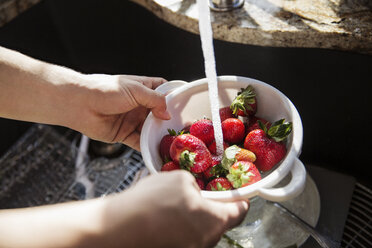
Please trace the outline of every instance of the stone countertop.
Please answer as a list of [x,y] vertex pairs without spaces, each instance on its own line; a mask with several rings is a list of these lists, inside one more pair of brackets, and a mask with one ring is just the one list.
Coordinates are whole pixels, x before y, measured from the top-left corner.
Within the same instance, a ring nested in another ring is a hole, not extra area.
[[[372,1],[366,0],[245,0],[243,7],[230,12],[212,12],[211,17],[214,34],[214,38],[226,41],[253,45],[279,47],[297,47],[334,49],[372,54]],[[199,33],[198,24],[198,12],[195,0],[131,0],[144,7],[166,22],[193,33]]]
[[0,27],[7,23],[17,16],[21,13],[37,3],[41,1],[42,0],[0,0]]

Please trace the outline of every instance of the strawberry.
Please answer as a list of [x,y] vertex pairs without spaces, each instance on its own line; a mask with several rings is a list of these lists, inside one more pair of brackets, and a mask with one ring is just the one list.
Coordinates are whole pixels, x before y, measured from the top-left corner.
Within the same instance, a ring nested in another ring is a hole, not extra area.
[[190,134],[195,136],[200,139],[207,145],[208,145],[213,142],[214,138],[214,130],[212,121],[208,119],[202,119],[193,123],[190,128]]
[[213,156],[212,154],[212,166],[203,172],[204,176],[205,179],[208,180],[215,177],[226,176],[227,172],[228,171],[221,166],[221,161],[218,156]]
[[267,171],[272,168],[285,157],[286,153],[286,147],[283,141],[289,135],[292,130],[292,123],[290,122],[284,123],[284,118],[270,125],[272,126],[268,130],[264,124],[260,121],[257,121],[262,129],[256,129],[250,132],[246,137],[244,143],[244,148],[252,151],[256,156],[255,166],[262,171]]
[[210,180],[217,177],[224,177],[228,174],[228,170],[222,167],[222,165],[220,163],[215,165],[214,166],[209,168],[202,173],[204,173],[204,177],[206,180]]
[[174,162],[172,161],[166,163],[162,166],[161,171],[170,171],[180,169],[180,166]]
[[169,152],[170,147],[173,141],[176,137],[177,136],[177,132],[176,131],[172,129],[168,129],[168,134],[162,137],[161,142],[160,140],[159,150],[161,158],[165,163],[171,161],[171,158]]
[[187,125],[180,131],[184,134],[190,133],[190,131],[191,123],[190,125]]
[[220,108],[219,111],[221,122],[225,120],[225,119],[232,118],[236,118],[236,117],[233,113],[230,107],[228,106],[226,107]]
[[221,161],[221,159],[219,158],[220,157],[213,154],[212,155],[212,160],[211,167],[212,167],[220,163]]
[[202,179],[198,178],[196,178],[196,181],[200,189],[203,190],[205,189],[205,183]]
[[240,147],[236,145],[235,145],[228,147],[224,152],[224,154],[221,163],[223,168],[229,170],[232,165],[238,161],[242,161],[255,162],[256,158],[255,154],[252,152],[246,149]]
[[203,141],[196,137],[190,134],[183,134],[176,137],[172,144],[170,148],[170,155],[173,161],[180,164],[181,168],[184,168],[191,171],[193,173],[199,173],[204,171],[211,166],[212,162],[212,158],[211,154],[206,146]]
[[248,85],[245,89],[242,88],[240,92],[239,91],[237,95],[230,106],[231,109],[234,115],[244,116],[248,116],[253,115],[257,112],[257,108],[256,95],[252,86]]
[[229,174],[227,175],[227,179],[231,182],[234,188],[238,188],[247,186],[261,180],[261,176],[258,170],[254,164],[250,162],[246,161],[238,161],[231,166],[229,170]]
[[229,118],[221,122],[224,141],[235,144],[240,142],[244,139],[245,135],[245,128],[244,123],[240,120],[236,118]]
[[206,190],[213,191],[224,191],[232,189],[232,186],[228,179],[224,177],[218,177],[220,178],[216,178],[209,182],[206,187]]
[[262,118],[254,116],[253,116],[249,118],[249,123],[247,127],[247,134],[251,131],[255,129],[260,129],[260,127],[258,121],[259,120],[265,125],[268,130],[272,124],[268,121]]
[[[208,149],[211,153],[212,154],[217,154],[216,147],[216,141],[214,140],[208,147]],[[229,147],[229,144],[225,142],[223,142],[223,144],[224,150]]]

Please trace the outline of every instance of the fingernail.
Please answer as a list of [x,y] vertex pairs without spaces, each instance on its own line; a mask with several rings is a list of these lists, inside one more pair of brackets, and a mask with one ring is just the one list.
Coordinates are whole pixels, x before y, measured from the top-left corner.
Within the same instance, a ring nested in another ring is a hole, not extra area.
[[242,206],[243,204],[244,209],[248,210],[249,209],[249,205],[248,201],[242,201]]
[[163,115],[164,119],[168,119],[167,120],[171,119],[171,115],[170,114],[167,110],[163,112]]

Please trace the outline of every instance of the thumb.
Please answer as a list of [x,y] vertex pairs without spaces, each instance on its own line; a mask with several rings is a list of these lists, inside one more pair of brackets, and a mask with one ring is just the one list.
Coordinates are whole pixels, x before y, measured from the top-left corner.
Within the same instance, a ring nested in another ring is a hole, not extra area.
[[220,209],[219,214],[221,214],[221,217],[226,220],[225,230],[228,230],[240,224],[244,219],[248,212],[249,207],[249,203],[248,201],[240,200],[241,201],[227,202],[222,202],[212,201],[212,203],[216,209]]
[[169,112],[165,109],[167,109],[165,97],[164,95],[156,91],[143,86],[144,85],[139,85],[140,89],[135,89],[137,90],[132,91],[133,96],[138,104],[147,108],[151,110],[155,117],[165,120],[169,120],[171,118]]

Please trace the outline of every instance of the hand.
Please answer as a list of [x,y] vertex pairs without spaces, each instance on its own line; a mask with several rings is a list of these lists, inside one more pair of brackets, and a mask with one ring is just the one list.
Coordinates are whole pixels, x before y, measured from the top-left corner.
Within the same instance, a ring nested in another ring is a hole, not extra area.
[[123,194],[119,194],[109,199],[106,210],[106,215],[103,219],[105,232],[103,236],[105,244],[109,247],[152,247],[211,247],[216,245],[224,232],[240,223],[244,218],[248,210],[248,202],[242,201],[223,203],[203,198],[193,176],[189,172],[178,170],[180,171],[165,172],[158,175],[145,178]]
[[140,150],[140,134],[143,123],[150,109],[155,117],[166,120],[171,118],[166,110],[166,104],[164,95],[155,91],[155,88],[167,80],[159,78],[139,76],[119,75],[92,74],[84,76],[86,80],[85,84],[89,92],[85,103],[86,109],[79,117],[76,121],[76,129],[90,137],[99,140],[110,143],[121,142],[137,150]]

